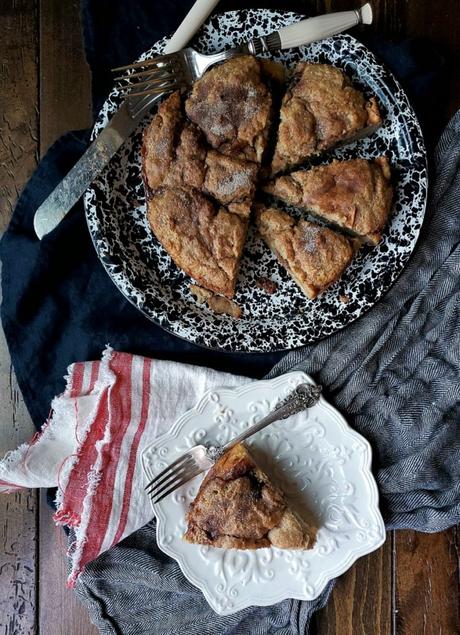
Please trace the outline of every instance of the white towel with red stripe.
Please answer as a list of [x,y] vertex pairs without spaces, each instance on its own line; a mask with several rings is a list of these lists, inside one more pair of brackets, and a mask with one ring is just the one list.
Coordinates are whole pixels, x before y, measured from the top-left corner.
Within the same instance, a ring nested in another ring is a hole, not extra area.
[[101,361],[75,363],[69,367],[65,392],[53,400],[49,419],[32,440],[7,455],[0,463],[0,491],[9,492],[32,487],[57,487],[55,522],[73,528],[76,538],[68,553],[72,564],[67,586],[73,587],[85,564],[151,520],[153,513],[144,489],[146,482],[139,459],[143,450],[158,435],[166,431],[182,413],[194,406],[206,390],[221,386],[231,387],[250,381],[246,378],[174,362],[154,360],[119,352],[106,348]]

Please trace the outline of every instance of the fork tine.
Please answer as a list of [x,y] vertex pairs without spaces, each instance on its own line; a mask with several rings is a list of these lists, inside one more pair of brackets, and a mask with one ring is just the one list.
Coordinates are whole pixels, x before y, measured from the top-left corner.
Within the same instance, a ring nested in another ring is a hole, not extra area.
[[152,500],[156,499],[159,496],[165,491],[169,490],[171,487],[174,489],[180,485],[187,476],[190,470],[186,470],[182,473],[178,474],[174,474],[172,479],[167,482],[162,484],[159,488],[156,488],[148,494]]
[[163,83],[176,81],[174,74],[170,73],[165,73],[164,76],[156,76],[152,79],[147,80],[142,82],[137,82],[127,85],[121,87],[122,90],[127,90],[127,91],[131,89],[135,90],[149,86],[155,87],[155,86]]
[[165,491],[158,492],[151,497],[154,504],[158,503],[171,493],[186,483],[191,480],[201,472],[200,467],[195,467],[194,469],[189,471],[182,479],[175,483],[168,489]]
[[154,480],[151,485],[146,489],[148,494],[152,494],[153,491],[161,486],[167,482],[170,481],[177,476],[182,475],[182,473],[195,464],[193,459],[190,459],[185,462],[181,464],[173,470],[164,475],[161,479]]
[[152,484],[156,482],[160,478],[166,475],[173,468],[178,465],[182,462],[189,460],[191,456],[188,451],[180,456],[152,479],[149,484],[146,485],[144,489],[146,490],[150,488]]
[[171,82],[166,84],[155,87],[151,89],[147,89],[143,91],[135,92],[131,92],[121,91],[124,96],[128,98],[135,97],[139,97],[149,95],[154,96],[152,95],[160,94],[173,91],[178,87],[177,82]]
[[172,90],[176,87],[180,87],[181,83],[177,77],[172,76],[171,79],[166,78],[158,79],[152,81],[144,82],[140,87],[136,84],[129,85],[118,87],[117,88],[120,93],[126,97],[130,97],[153,94],[160,92],[166,92]]
[[129,74],[125,74],[115,77],[113,81],[129,81],[134,78],[149,77],[155,77],[159,75],[173,74],[174,72],[173,66],[170,64],[163,64],[165,65],[155,67],[157,68]]
[[142,61],[118,67],[112,68],[112,72],[116,72],[126,70],[154,65],[161,61],[166,61],[170,56],[175,54],[163,54],[161,55],[155,56]]

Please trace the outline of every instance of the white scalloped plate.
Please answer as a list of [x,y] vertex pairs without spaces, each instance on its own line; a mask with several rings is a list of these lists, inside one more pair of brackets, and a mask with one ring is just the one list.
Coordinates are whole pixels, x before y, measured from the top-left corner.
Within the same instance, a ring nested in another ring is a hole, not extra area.
[[[275,423],[248,440],[247,444],[260,462],[281,486],[297,509],[310,509],[319,525],[317,543],[312,550],[302,551],[268,548],[250,551],[221,549],[188,544],[181,539],[186,527],[185,516],[190,503],[196,495],[204,475],[197,477],[155,506],[158,545],[167,554],[176,560],[187,579],[201,589],[210,606],[220,615],[227,615],[252,605],[267,606],[288,598],[311,600],[318,596],[330,580],[342,574],[360,557],[380,547],[385,540],[385,528],[378,506],[378,490],[371,472],[371,448],[367,440],[350,428],[338,411],[322,398],[315,407],[288,420]],[[190,447],[203,442],[224,443],[267,413],[278,401],[301,382],[313,383],[312,378],[301,372],[292,372],[275,379],[255,382],[236,389],[217,389],[206,393],[196,406],[179,418],[168,433],[160,437],[144,451],[142,458],[143,468],[149,480]]]

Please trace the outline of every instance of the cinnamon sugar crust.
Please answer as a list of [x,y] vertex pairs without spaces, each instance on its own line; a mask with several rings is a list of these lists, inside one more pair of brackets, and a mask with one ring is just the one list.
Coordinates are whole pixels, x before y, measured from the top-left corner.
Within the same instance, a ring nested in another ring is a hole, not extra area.
[[234,293],[238,269],[247,231],[247,219],[214,204],[197,190],[177,188],[160,188],[148,202],[148,220],[156,237],[179,267],[198,282],[201,286],[231,298]]
[[361,159],[354,159],[346,161],[334,161],[327,165],[322,165],[309,170],[300,170],[277,178],[264,186],[264,191],[273,195],[284,202],[309,211],[347,230],[373,244],[379,242],[390,212],[392,199],[391,172],[387,157],[380,157],[372,161]]
[[195,82],[192,92],[185,105],[187,115],[203,132],[209,144],[223,154],[260,163],[266,148],[271,121],[272,109],[272,100],[270,92],[263,79],[261,65],[258,59],[251,56],[239,56],[210,69],[202,78]]
[[258,168],[255,163],[235,158],[229,157],[213,150],[209,150],[206,156],[206,174],[203,185],[203,189],[221,203],[225,205],[241,202],[247,200],[251,201],[255,192]]
[[200,489],[187,514],[188,528],[183,538],[189,542],[225,548],[254,549],[272,546],[289,549],[307,549],[313,546],[316,536],[316,528],[308,524],[291,510],[283,493],[256,464],[253,458],[242,444],[238,444],[217,461],[208,473],[201,485]]
[[260,234],[280,262],[290,274],[306,296],[312,299],[338,279],[350,262],[353,256],[353,246],[347,238],[329,229],[304,220],[297,221],[286,213],[274,208],[269,208],[259,205],[256,211],[256,223]]
[[353,87],[350,80],[341,70],[330,65],[301,62],[296,67],[292,85],[287,91],[282,102],[277,142],[272,163],[272,173],[275,174],[297,165],[313,155],[328,149],[340,142],[351,139],[358,133],[364,134],[369,133],[381,123],[381,117],[375,97],[367,101],[362,93]]
[[144,132],[141,151],[143,179],[148,195],[162,185],[167,175],[174,158],[177,139],[183,127],[183,119],[181,107],[181,99],[178,91],[171,95],[160,105],[156,114],[151,123]]
[[197,126],[187,121],[182,111],[181,99],[177,91],[160,105],[159,111],[145,132],[142,153],[144,178],[149,196],[153,196],[156,190],[161,187],[195,188],[211,196],[223,205],[252,199],[255,191],[258,172],[257,164],[240,158],[228,156],[208,148],[205,138]]

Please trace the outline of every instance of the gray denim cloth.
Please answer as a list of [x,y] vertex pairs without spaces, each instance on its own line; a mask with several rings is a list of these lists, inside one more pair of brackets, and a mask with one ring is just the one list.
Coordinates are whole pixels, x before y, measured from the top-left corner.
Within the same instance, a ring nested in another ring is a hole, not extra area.
[[[374,452],[373,468],[381,494],[381,507],[388,528],[409,528],[430,532],[444,530],[460,521],[460,172],[460,110],[444,131],[435,153],[435,177],[425,221],[417,247],[406,269],[389,293],[366,315],[342,331],[322,341],[286,355],[269,375],[274,376],[295,368],[305,370],[325,387],[325,395],[346,417],[349,423],[371,442]],[[249,608],[227,617],[220,617],[211,610],[201,593],[183,577],[177,564],[158,549],[155,539],[155,526],[151,523],[133,534],[89,565],[77,584],[77,592],[101,633],[169,635],[254,635],[307,633],[311,614],[326,603],[332,584],[313,603],[287,600],[273,606]]]

